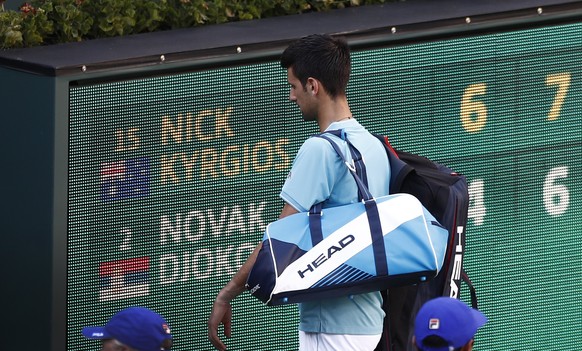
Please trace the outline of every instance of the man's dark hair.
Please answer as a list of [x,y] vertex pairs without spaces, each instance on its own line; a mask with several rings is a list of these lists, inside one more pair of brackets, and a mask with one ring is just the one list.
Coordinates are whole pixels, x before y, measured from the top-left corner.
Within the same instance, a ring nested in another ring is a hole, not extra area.
[[[437,335],[430,335],[426,337],[418,344],[418,340],[417,343],[420,350],[424,350],[425,347],[430,348],[439,348],[448,347],[450,346],[448,342],[444,339],[441,337]],[[453,350],[456,351],[460,350],[460,348],[457,348]]]
[[345,94],[351,70],[350,50],[346,41],[340,38],[333,38],[328,35],[313,34],[298,40],[290,45],[283,53],[281,59],[281,66],[286,69],[292,68],[294,74],[299,80],[304,88],[308,78],[311,77],[319,80],[332,98]]

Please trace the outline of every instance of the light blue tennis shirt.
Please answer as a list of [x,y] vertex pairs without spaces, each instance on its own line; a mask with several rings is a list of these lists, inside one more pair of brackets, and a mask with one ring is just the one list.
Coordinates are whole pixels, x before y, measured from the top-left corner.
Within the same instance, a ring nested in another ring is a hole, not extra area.
[[[356,183],[343,162],[326,139],[311,137],[304,142],[297,154],[289,174],[283,186],[280,196],[284,201],[300,212],[307,212],[313,204],[324,201],[323,208],[358,202],[358,193]],[[299,330],[306,332],[318,332],[334,334],[347,334],[374,335],[382,332],[385,313],[382,309],[382,300],[380,292],[364,294],[299,304],[300,318]],[[389,194],[390,171],[386,152],[382,144],[354,119],[344,121],[332,123],[327,130],[344,129],[350,142],[361,152],[366,167],[369,189],[374,198]],[[351,157],[346,143],[339,138],[331,135],[346,156]]]

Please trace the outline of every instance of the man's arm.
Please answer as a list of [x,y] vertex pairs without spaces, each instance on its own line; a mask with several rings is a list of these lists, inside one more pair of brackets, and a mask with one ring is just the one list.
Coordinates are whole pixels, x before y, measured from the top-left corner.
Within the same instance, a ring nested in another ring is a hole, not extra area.
[[[246,290],[245,285],[249,274],[255,262],[262,243],[259,243],[247,260],[224,288],[220,291],[215,300],[208,322],[208,335],[209,339],[216,349],[220,351],[226,351],[226,346],[218,335],[218,328],[220,324],[224,324],[224,334],[228,339],[231,335],[232,307],[230,303],[234,298],[241,294]],[[280,219],[299,212],[292,207],[292,206],[285,204],[278,219]]]
[[284,218],[290,215],[298,213],[298,211],[290,205],[286,203],[285,204],[279,216],[279,220],[280,219]]

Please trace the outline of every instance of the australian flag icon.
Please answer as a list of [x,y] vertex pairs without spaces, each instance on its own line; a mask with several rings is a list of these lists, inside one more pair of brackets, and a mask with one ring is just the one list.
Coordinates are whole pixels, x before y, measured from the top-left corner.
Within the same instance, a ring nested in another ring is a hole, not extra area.
[[108,201],[130,198],[149,196],[150,170],[150,165],[149,158],[145,157],[111,162],[101,164],[100,178],[101,192],[101,200]]

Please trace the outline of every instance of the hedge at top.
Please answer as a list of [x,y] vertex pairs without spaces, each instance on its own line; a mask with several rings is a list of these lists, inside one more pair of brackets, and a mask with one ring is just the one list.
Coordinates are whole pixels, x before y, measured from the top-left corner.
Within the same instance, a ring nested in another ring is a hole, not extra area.
[[[0,11],[0,48],[4,49],[37,46],[78,41],[199,26],[207,24],[214,24],[312,12],[317,12],[349,7],[395,2],[399,0],[240,0],[143,0],[139,1],[129,0],[33,0],[21,5],[18,10],[5,10],[3,5]],[[2,6],[6,0],[0,0]]]

